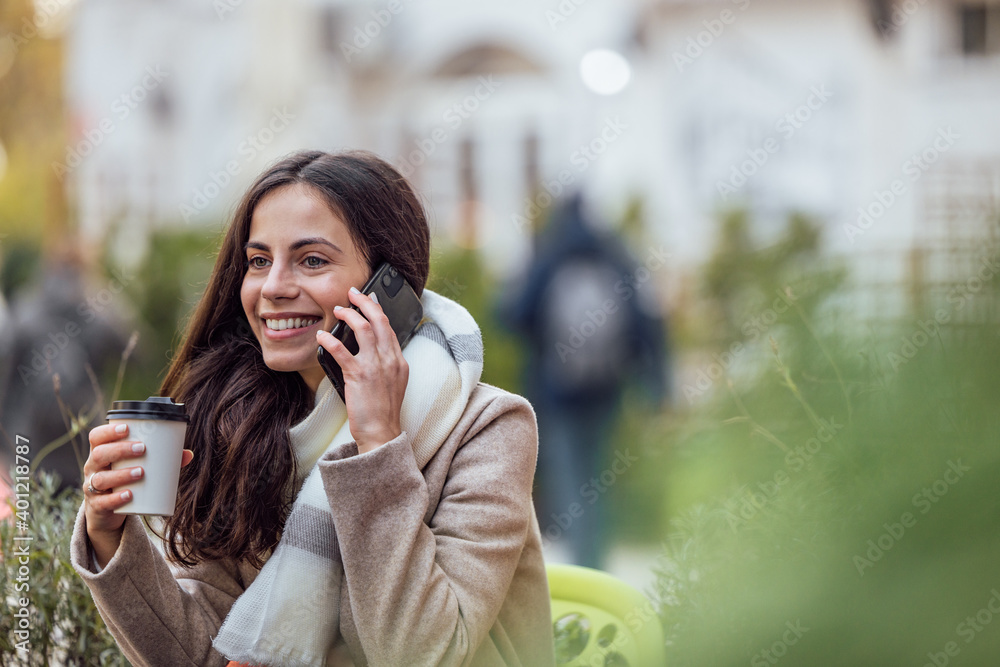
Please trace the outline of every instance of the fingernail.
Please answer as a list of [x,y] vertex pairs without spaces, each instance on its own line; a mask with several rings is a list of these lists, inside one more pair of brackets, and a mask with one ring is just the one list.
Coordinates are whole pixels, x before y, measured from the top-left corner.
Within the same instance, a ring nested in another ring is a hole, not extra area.
[[135,453],[141,453],[145,450],[145,446],[144,443],[134,443],[132,446],[132,451]]
[[375,294],[374,292],[370,294],[371,300],[377,304],[378,304],[378,299],[376,293]]
[[128,428],[127,424],[118,424],[115,428],[115,432],[119,434],[124,434]]
[[131,472],[131,476],[134,478],[138,478],[142,476],[143,472],[141,468],[133,468]]
[[335,312],[340,310],[344,307],[337,305],[335,305],[334,310]]
[[120,493],[120,498],[123,500],[129,500],[131,497],[131,491],[127,490]]
[[350,292],[356,294],[360,293],[358,289],[357,288],[352,286],[350,289]]

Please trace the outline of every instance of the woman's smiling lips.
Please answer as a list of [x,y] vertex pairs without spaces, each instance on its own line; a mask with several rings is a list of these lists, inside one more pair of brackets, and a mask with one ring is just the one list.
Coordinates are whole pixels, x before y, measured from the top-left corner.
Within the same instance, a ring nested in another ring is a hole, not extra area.
[[314,327],[320,323],[323,318],[319,316],[299,313],[270,313],[261,316],[262,329],[265,337],[271,340],[282,340],[294,337],[312,331]]

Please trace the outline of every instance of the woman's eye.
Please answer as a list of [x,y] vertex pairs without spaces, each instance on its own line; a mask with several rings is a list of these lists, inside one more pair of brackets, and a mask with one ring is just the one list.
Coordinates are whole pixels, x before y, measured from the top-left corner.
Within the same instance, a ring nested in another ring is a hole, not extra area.
[[266,264],[266,258],[259,256],[254,256],[249,261],[250,266],[254,268],[263,268]]
[[315,256],[310,256],[305,259],[305,264],[311,268],[317,268],[322,266],[328,262],[319,257]]

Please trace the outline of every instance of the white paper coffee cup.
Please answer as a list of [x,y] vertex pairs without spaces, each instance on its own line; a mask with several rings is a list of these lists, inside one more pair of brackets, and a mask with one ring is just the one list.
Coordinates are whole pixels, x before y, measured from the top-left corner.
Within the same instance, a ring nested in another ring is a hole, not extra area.
[[142,467],[144,474],[140,480],[116,487],[115,493],[128,489],[132,491],[132,500],[114,512],[118,514],[133,514],[171,516],[174,512],[188,417],[182,404],[175,404],[171,398],[153,396],[144,401],[115,401],[107,417],[110,424],[129,424],[126,440],[143,442],[146,446],[143,455],[112,463],[112,469]]

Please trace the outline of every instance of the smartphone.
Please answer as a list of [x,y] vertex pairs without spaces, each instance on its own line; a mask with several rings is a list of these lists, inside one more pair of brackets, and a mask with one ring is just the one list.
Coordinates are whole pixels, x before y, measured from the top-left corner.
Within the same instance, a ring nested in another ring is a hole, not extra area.
[[[360,291],[366,295],[375,294],[378,302],[387,316],[390,324],[397,337],[401,349],[405,346],[423,318],[423,309],[419,298],[400,272],[387,262],[383,262],[375,271]],[[334,358],[323,347],[319,345],[317,355],[320,364],[343,401],[345,398],[345,390],[342,370]],[[340,341],[354,356],[359,352],[359,346],[354,333],[344,321],[340,319],[330,333]],[[352,303],[351,308],[361,313],[359,309]]]

